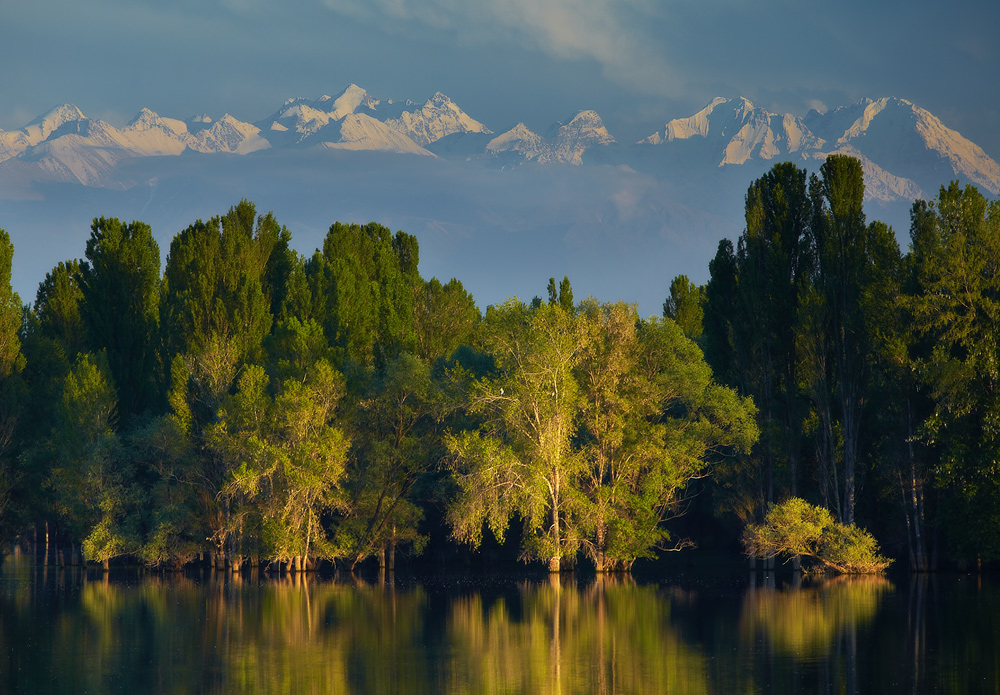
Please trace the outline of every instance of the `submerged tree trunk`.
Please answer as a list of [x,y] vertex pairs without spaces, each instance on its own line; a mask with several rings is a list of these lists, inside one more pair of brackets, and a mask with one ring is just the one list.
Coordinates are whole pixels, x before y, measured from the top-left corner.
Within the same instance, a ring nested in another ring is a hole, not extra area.
[[562,545],[559,511],[559,499],[560,487],[559,470],[557,465],[554,471],[554,481],[551,489],[552,505],[552,537],[555,553],[548,561],[549,573],[557,573],[561,571],[560,560]]

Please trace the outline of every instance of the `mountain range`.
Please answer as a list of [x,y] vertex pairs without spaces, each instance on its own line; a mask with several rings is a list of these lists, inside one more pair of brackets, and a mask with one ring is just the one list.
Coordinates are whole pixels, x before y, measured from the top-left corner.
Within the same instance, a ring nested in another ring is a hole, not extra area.
[[[378,221],[407,228],[421,239],[423,273],[491,280],[472,291],[485,304],[543,284],[547,276],[575,272],[602,298],[636,300],[644,311],[657,311],[671,276],[680,272],[702,281],[717,239],[739,233],[745,187],[775,162],[789,160],[814,171],[831,152],[854,155],[863,162],[869,217],[885,217],[904,237],[907,207],[917,198],[932,199],[939,186],[955,179],[975,185],[987,195],[1000,195],[1000,164],[929,112],[902,98],[879,98],[801,116],[769,112],[744,98],[717,98],[693,115],[671,120],[638,142],[617,141],[596,111],[582,110],[539,135],[521,123],[504,129],[487,126],[439,92],[423,103],[377,99],[353,83],[336,97],[291,98],[265,118],[251,123],[231,115],[170,118],[144,108],[122,128],[86,116],[75,105],[59,105],[18,130],[0,131],[0,224],[10,231],[17,250],[37,259],[21,289],[26,294],[54,263],[81,253],[89,220],[96,215],[134,216],[162,226],[162,244],[193,219],[218,214],[244,196],[282,211],[305,253],[332,221]],[[512,251],[510,235],[533,250],[531,260]],[[517,267],[515,274],[488,266],[500,259]]]

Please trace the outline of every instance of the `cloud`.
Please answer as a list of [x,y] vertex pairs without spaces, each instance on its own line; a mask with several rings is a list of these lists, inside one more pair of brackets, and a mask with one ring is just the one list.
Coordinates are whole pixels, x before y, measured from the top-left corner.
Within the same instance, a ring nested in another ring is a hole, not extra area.
[[807,106],[811,109],[816,111],[822,114],[828,112],[828,107],[822,100],[816,99],[812,99],[808,101]]
[[384,25],[386,21],[397,23],[401,31],[413,31],[415,25],[452,33],[457,41],[472,44],[501,41],[518,41],[561,59],[595,61],[608,79],[649,94],[667,94],[680,85],[677,74],[664,57],[662,47],[646,28],[648,20],[662,21],[656,4],[645,0],[454,0],[324,0],[324,4],[335,12],[355,19]]

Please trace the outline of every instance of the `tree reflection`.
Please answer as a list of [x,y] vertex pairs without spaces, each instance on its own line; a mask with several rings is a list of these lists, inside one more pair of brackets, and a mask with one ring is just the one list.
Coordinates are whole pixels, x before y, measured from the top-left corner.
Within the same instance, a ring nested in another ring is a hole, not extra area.
[[784,590],[769,588],[751,588],[745,595],[739,630],[745,641],[752,642],[760,635],[764,636],[776,653],[789,656],[816,657],[828,654],[838,639],[872,620],[877,612],[880,599],[893,589],[891,582],[879,575],[843,575],[827,579],[814,586]]
[[[797,692],[816,689],[820,692],[845,692],[849,694],[860,692],[859,680],[858,635],[860,629],[872,623],[878,613],[880,601],[893,590],[892,584],[880,575],[840,575],[808,587],[796,586],[788,590],[776,590],[773,585],[747,590],[740,621],[741,643],[751,645],[763,640],[768,647],[758,653],[758,661],[765,663],[755,675],[768,692]],[[779,671],[773,665],[783,657],[788,659],[788,665]]]
[[438,578],[423,584],[384,576],[371,583],[353,576],[320,579],[312,572],[269,578],[248,574],[199,577],[107,574],[47,568],[15,579],[0,571],[0,692],[201,693],[613,693],[804,692],[997,692],[1000,650],[1000,586],[959,577],[938,588],[939,578],[918,577],[898,590],[882,577],[844,577],[814,585],[775,588],[774,584],[723,592],[694,583],[685,588],[637,584],[629,578],[607,575],[580,586],[570,575],[525,582]]
[[515,594],[488,600],[478,593],[454,601],[449,622],[449,640],[454,650],[447,668],[450,677],[443,690],[454,693],[629,693],[646,692],[669,693],[702,693],[708,691],[704,655],[682,641],[670,620],[670,601],[655,588],[608,576],[578,591],[575,586],[564,587],[557,576],[547,583],[521,585]]

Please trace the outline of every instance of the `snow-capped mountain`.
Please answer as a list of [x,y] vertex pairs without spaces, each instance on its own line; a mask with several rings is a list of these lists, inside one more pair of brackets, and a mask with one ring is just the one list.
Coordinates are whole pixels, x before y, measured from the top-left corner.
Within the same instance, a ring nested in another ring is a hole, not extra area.
[[535,160],[550,152],[550,145],[540,136],[530,130],[522,123],[518,123],[516,126],[490,140],[485,147],[485,151],[492,156],[499,156],[512,153],[519,160],[526,161]]
[[491,130],[465,113],[449,98],[438,92],[418,110],[402,112],[398,117],[386,119],[384,123],[410,138],[419,145],[424,146],[456,133],[473,133],[492,134]]
[[47,139],[51,134],[59,129],[63,124],[84,118],[82,112],[75,106],[68,104],[63,104],[40,116],[23,128],[15,131],[0,131],[0,162],[19,155],[26,149]]
[[263,150],[330,150],[373,151],[483,162],[490,166],[623,164],[665,177],[683,172],[745,168],[748,182],[775,161],[792,160],[813,171],[829,153],[847,153],[863,161],[868,199],[888,203],[933,197],[937,187],[957,177],[995,195],[1000,194],[1000,166],[979,148],[923,109],[899,98],[868,99],[823,113],[812,111],[805,116],[772,113],[744,98],[716,98],[695,114],[667,121],[664,127],[630,147],[620,147],[596,111],[583,110],[539,136],[522,123],[491,138],[493,131],[439,91],[423,103],[377,98],[353,83],[336,96],[289,99],[268,117],[252,124],[227,114],[217,120],[205,115],[183,120],[161,116],[144,108],[123,128],[87,118],[76,106],[61,104],[19,130],[0,133],[0,183],[16,179],[22,192],[27,182],[74,182],[92,186],[128,187],[136,182],[118,171],[123,160],[174,156],[187,152],[246,155]]
[[364,113],[351,113],[319,130],[314,137],[320,147],[332,149],[375,151],[435,156],[408,137],[390,126]]
[[850,146],[886,170],[906,176],[909,171],[929,196],[933,196],[938,186],[956,177],[962,178],[995,195],[1000,194],[1000,166],[978,146],[947,127],[929,112],[903,99],[884,98],[876,100],[866,99],[850,106],[836,108],[824,114],[810,112],[802,122],[827,143],[826,148],[834,152]]
[[373,115],[380,102],[355,84],[351,84],[336,97],[324,95],[315,100],[296,98],[287,100],[276,113],[256,125],[277,145],[283,145],[309,143],[310,138],[329,125],[359,111],[369,116]]
[[486,153],[493,157],[503,157],[505,162],[534,161],[539,163],[560,162],[578,166],[584,164],[584,155],[591,147],[612,145],[616,141],[608,131],[599,115],[593,109],[579,112],[566,123],[557,122],[549,129],[549,137],[545,138],[531,131],[522,123],[489,141],[486,146]]
[[35,163],[45,179],[101,186],[118,184],[113,174],[117,164],[127,158],[178,155],[188,149],[200,152],[246,154],[270,147],[269,143],[259,136],[258,128],[227,115],[212,124],[202,122],[199,130],[192,135],[184,121],[162,117],[148,109],[143,109],[123,128],[119,129],[101,120],[88,119],[77,107],[66,105],[56,109],[21,131],[29,142],[40,133],[48,133],[44,139],[23,149],[16,157],[25,162]]
[[779,157],[789,157],[815,147],[818,141],[803,124],[801,119],[791,115],[774,114],[754,105],[746,98],[730,99],[717,97],[699,112],[687,118],[675,119],[667,123],[662,134],[658,132],[640,141],[640,144],[658,145],[675,141],[702,137],[712,145],[718,158],[718,166],[746,163],[751,158],[769,160]]
[[606,146],[612,144],[616,141],[608,131],[599,115],[593,110],[579,111],[568,123],[554,126],[554,133],[551,158],[556,161],[565,162],[576,165],[582,164],[584,155],[589,149],[595,146]]
[[[866,195],[871,199],[885,202],[934,196],[937,187],[957,177],[968,181],[995,195],[1000,193],[1000,167],[977,146],[943,124],[933,115],[905,100],[892,98],[866,100],[821,114],[812,110],[804,119],[788,114],[773,114],[743,98],[729,99],[718,97],[693,116],[669,121],[663,130],[640,140],[638,144],[669,147],[679,142],[697,143],[698,152],[693,156],[712,161],[719,167],[765,161],[792,160],[815,169],[828,154],[841,153],[857,157],[862,161],[866,177]],[[684,156],[692,157],[689,146]]]
[[427,155],[426,145],[456,133],[492,133],[488,128],[465,113],[446,96],[438,92],[419,109],[412,108],[414,103],[376,99],[362,88],[352,84],[337,97],[323,96],[316,100],[300,98],[288,100],[273,116],[257,124],[275,146],[320,146],[326,148],[369,150]]

